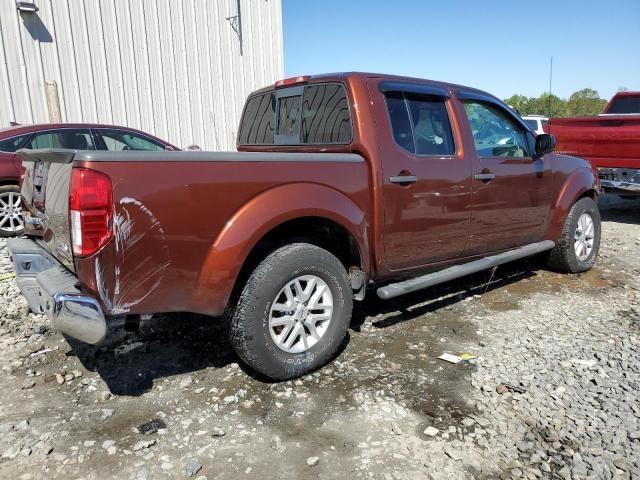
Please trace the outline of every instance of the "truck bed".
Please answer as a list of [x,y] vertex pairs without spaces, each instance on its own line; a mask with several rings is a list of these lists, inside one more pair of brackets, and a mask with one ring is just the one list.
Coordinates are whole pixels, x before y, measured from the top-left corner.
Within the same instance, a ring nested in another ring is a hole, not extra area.
[[[141,314],[162,311],[188,311],[213,315],[222,314],[233,281],[245,258],[244,244],[285,219],[277,217],[280,206],[297,203],[297,214],[307,216],[337,214],[331,203],[341,197],[360,212],[369,212],[368,168],[363,157],[354,154],[308,153],[118,152],[101,152],[57,150],[21,151],[26,174],[22,192],[29,215],[27,234],[38,239],[38,243],[66,268],[76,274],[83,291],[98,298],[106,315],[133,313]],[[71,253],[69,226],[69,183],[72,167],[87,168],[106,174],[111,180],[113,192],[113,239],[94,256],[74,259]],[[251,219],[243,215],[251,203],[260,207],[251,209]],[[263,223],[259,217],[260,208],[271,221]],[[325,198],[325,212],[317,202]],[[233,235],[224,235],[233,227]],[[366,218],[359,218],[364,228]]]
[[595,117],[569,118],[551,118],[545,129],[548,133],[555,135],[557,140],[556,153],[579,156],[588,160],[595,168],[640,168],[640,115],[602,115]]

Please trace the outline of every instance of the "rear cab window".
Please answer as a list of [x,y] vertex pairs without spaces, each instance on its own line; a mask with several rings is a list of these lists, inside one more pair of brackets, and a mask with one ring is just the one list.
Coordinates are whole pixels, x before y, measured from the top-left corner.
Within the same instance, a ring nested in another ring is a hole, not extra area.
[[240,125],[238,139],[238,145],[302,145],[325,144],[349,144],[352,139],[352,128],[348,98],[345,87],[340,83],[332,82],[296,86],[269,91],[252,96],[247,101]]
[[402,149],[419,156],[451,156],[455,154],[455,147],[450,119],[444,97],[406,92],[387,92],[385,96],[392,132],[395,141]]
[[610,114],[640,114],[640,96],[620,96],[615,99],[606,113]]

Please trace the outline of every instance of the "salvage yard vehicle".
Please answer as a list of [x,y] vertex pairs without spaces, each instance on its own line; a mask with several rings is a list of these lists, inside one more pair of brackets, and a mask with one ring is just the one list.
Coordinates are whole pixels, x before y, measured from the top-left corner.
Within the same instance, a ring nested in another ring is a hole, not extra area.
[[545,133],[543,128],[547,125],[549,118],[541,115],[526,115],[522,116],[523,120],[538,134]]
[[20,149],[62,148],[84,150],[180,150],[172,145],[151,135],[131,128],[108,125],[59,123],[53,124],[17,125],[0,130],[0,237],[20,236],[24,229],[20,191],[21,162],[19,156],[16,152]]
[[54,328],[82,341],[95,344],[103,340],[114,317],[126,316],[128,322],[159,312],[195,312],[225,319],[231,343],[243,361],[269,378],[282,379],[298,377],[329,362],[343,341],[351,318],[353,300],[363,300],[374,292],[385,300],[534,254],[545,254],[551,268],[566,272],[585,272],[595,264],[600,242],[600,218],[597,206],[598,181],[589,164],[583,159],[554,154],[554,136],[534,133],[521,118],[497,98],[477,89],[420,79],[360,73],[288,78],[249,96],[242,115],[235,153],[187,152],[97,152],[65,150],[21,150],[26,173],[22,189],[27,218],[26,239],[12,239],[9,244],[20,287],[33,311],[47,313]]
[[558,152],[579,156],[589,161],[596,170],[600,178],[603,190],[627,198],[640,198],[640,92],[618,92],[607,104],[602,114],[594,117],[572,118],[552,118],[544,130],[557,137],[557,148]]

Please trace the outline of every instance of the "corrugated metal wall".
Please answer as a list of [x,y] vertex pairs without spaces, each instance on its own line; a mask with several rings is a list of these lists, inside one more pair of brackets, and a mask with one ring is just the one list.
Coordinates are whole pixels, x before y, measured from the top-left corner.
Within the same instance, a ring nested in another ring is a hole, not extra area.
[[56,120],[56,104],[59,104],[59,119],[64,122],[95,122],[131,126],[156,135],[180,147],[196,144],[208,150],[233,150],[240,113],[247,93],[283,77],[283,60],[281,0],[241,0],[242,56],[238,36],[227,18],[237,15],[238,0],[36,0],[38,13],[17,12],[15,0],[0,0],[0,129],[15,121],[21,123],[43,123]]

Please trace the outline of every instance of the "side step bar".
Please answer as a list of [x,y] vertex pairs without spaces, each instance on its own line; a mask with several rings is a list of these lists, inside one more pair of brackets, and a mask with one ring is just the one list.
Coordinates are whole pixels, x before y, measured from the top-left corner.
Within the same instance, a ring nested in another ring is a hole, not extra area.
[[377,289],[377,295],[382,299],[389,299],[413,292],[487,269],[546,251],[554,248],[555,244],[552,240],[546,240],[541,242],[531,244],[498,254],[482,258],[465,264],[453,266],[442,270],[408,280],[383,286]]

